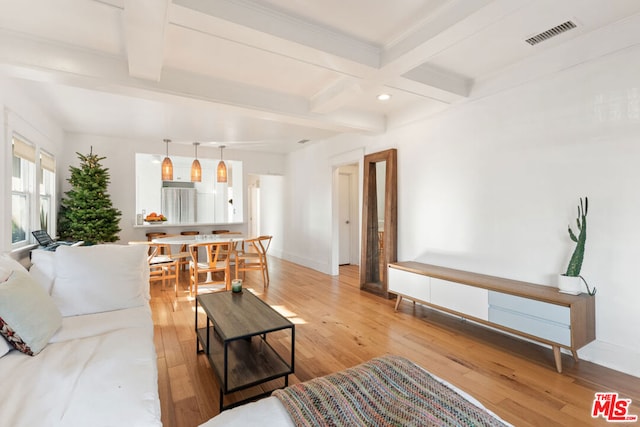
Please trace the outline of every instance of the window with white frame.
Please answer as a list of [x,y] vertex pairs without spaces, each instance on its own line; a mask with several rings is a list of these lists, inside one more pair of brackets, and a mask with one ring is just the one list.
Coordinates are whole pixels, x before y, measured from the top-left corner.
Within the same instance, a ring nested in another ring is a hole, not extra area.
[[35,207],[34,192],[36,151],[35,146],[16,137],[13,137],[12,143],[12,246],[20,246],[28,244],[31,240],[32,222],[32,211]]
[[40,153],[40,185],[39,192],[40,196],[39,211],[39,229],[45,230],[51,235],[55,235],[55,219],[53,205],[53,201],[55,198],[55,159],[52,155],[41,150]]

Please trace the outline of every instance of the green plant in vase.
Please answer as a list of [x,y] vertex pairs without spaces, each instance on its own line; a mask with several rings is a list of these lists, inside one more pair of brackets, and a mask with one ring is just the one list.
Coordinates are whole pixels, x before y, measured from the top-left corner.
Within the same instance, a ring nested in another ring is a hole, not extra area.
[[568,226],[568,232],[571,239],[576,245],[568,265],[566,272],[563,276],[569,277],[578,278],[585,284],[589,295],[595,295],[596,291],[595,286],[592,291],[587,282],[580,274],[584,257],[585,245],[586,244],[587,230],[588,198],[586,196],[583,203],[583,198],[580,198],[580,204],[578,207],[578,215],[576,220],[578,235],[575,234],[570,226]]

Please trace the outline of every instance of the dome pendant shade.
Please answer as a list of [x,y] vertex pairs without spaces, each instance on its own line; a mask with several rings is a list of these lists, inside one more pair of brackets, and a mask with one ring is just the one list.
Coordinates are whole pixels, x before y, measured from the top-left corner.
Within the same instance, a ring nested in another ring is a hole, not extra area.
[[162,171],[162,180],[165,181],[172,181],[173,179],[173,167],[171,159],[169,157],[165,157],[162,163],[161,169]]
[[192,164],[191,169],[191,181],[194,182],[201,182],[202,176],[202,171],[200,163],[197,159],[195,159]]
[[195,148],[195,158],[191,166],[191,181],[194,182],[201,182],[202,178],[202,169],[200,163],[197,158],[197,148],[199,144],[198,142],[194,142],[193,144]]
[[220,162],[218,164],[216,171],[216,177],[217,175],[216,181],[219,183],[226,183],[227,181],[227,169],[226,165],[223,160],[223,151],[224,145],[222,145],[221,147],[220,145],[221,158]]
[[227,171],[226,164],[221,159],[218,164],[216,173],[217,177],[217,182],[222,183],[226,183],[227,181]]
[[163,181],[173,181],[173,165],[171,160],[168,155],[168,144],[170,141],[169,139],[165,139],[164,141],[166,145],[166,156],[163,161],[161,167],[161,176]]

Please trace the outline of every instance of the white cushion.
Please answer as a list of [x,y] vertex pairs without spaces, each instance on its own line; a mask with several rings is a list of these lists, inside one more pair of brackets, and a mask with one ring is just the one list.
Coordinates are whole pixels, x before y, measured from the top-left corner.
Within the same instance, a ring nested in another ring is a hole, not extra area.
[[54,257],[57,252],[42,250],[33,250],[31,253],[31,259],[32,265],[29,270],[30,274],[39,285],[50,295],[53,286],[55,275]]
[[5,266],[0,266],[0,283],[3,282],[4,282],[10,277],[13,270]]
[[146,304],[148,289],[147,247],[140,245],[97,245],[73,247],[62,246],[57,249],[55,257],[55,279],[51,294],[64,317],[136,307]]
[[26,271],[14,271],[8,280],[0,284],[0,333],[17,349],[27,354],[34,355],[40,352],[45,346],[53,334],[60,328],[62,321],[62,316],[50,297],[31,277]]
[[[8,266],[0,265],[0,283],[5,282],[11,275],[13,271]],[[10,351],[12,347],[6,340],[0,337],[0,358]]]
[[14,271],[27,271],[25,267],[16,260],[7,254],[4,254],[0,255],[0,267],[8,268],[9,270]]
[[0,337],[0,358],[9,352],[13,347],[2,337]]

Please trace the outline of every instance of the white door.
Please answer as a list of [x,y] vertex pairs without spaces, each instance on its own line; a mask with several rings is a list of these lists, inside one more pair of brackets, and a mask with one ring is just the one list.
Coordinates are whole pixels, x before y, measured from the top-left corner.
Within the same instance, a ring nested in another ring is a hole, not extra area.
[[249,195],[248,199],[249,203],[249,210],[248,233],[249,237],[255,237],[260,235],[260,188],[255,184],[249,185]]
[[352,219],[351,210],[351,183],[352,175],[340,173],[339,176],[339,265],[351,264]]

